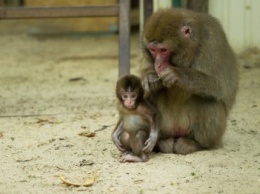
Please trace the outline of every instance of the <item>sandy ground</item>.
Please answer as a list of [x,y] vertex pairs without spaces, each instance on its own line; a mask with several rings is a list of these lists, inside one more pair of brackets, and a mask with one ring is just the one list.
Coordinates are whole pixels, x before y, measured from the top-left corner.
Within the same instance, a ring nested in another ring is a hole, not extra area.
[[[3,21],[0,25],[0,136],[0,194],[7,194],[50,193],[54,194],[63,193],[132,193],[136,194],[151,193],[236,193],[247,194],[260,193],[260,55],[260,51],[255,48],[240,55],[240,88],[236,103],[228,121],[228,128],[224,138],[224,147],[216,150],[199,152],[185,156],[172,154],[152,153],[148,162],[135,164],[131,163],[122,164],[118,162],[119,153],[111,140],[111,133],[117,121],[117,112],[115,106],[114,86],[118,76],[117,63],[117,52],[118,48],[116,35],[109,35],[96,37],[75,35],[69,36],[33,36],[23,31],[16,30],[16,25],[7,27]],[[91,187],[69,187],[61,183],[60,175],[74,182],[82,182],[84,177],[89,177],[94,174],[98,180]],[[137,73],[140,62],[140,50],[138,44],[138,36],[134,35],[132,39],[132,73]],[[83,132],[94,132],[96,136],[92,137],[79,136]]]

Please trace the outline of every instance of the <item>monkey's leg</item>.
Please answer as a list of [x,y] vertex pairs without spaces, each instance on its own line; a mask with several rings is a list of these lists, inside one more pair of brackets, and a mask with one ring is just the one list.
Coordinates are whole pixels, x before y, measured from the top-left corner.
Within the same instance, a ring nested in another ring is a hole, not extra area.
[[163,139],[159,140],[158,145],[160,151],[164,153],[173,153],[174,145],[174,140],[173,138],[169,138],[167,139]]
[[125,132],[123,132],[120,136],[120,141],[121,143],[123,148],[127,151],[131,151],[130,142],[130,137],[129,133]]
[[181,138],[178,138],[174,144],[173,148],[173,152],[179,154],[185,154],[183,155],[197,151],[202,149],[200,145],[194,140],[189,138],[183,137],[179,137]]
[[123,151],[125,152],[121,152],[120,157],[121,157],[125,155],[132,154],[132,152],[130,151]]
[[191,153],[197,151],[201,149],[199,144],[192,139],[187,138],[183,137],[182,137],[175,140],[172,138],[164,139],[159,141],[158,144],[159,150],[164,153],[169,153],[186,154]]
[[122,156],[119,161],[122,163],[127,162],[146,162],[148,159],[148,157],[144,154],[140,157],[136,155],[128,154],[123,156]]
[[197,122],[192,124],[190,129],[191,131],[190,137],[182,137],[178,138],[174,145],[174,152],[180,154],[186,154],[194,152],[200,150],[205,149],[209,149],[213,148],[217,146],[221,143],[222,137],[225,131],[226,125],[226,113],[221,103],[216,103],[213,101],[209,101],[207,102],[203,101],[203,103],[198,103],[200,102],[197,98],[197,105],[195,109],[197,118],[194,116]]
[[134,155],[136,155],[141,156],[143,153],[142,149],[143,149],[145,145],[144,144],[145,142],[148,138],[148,134],[147,132],[143,130],[139,130],[136,134],[132,136],[132,133],[130,136],[130,145]]
[[[217,146],[221,143],[221,140],[225,130],[226,125],[226,121],[225,114],[217,114],[217,109],[215,109],[215,117],[210,114],[212,116],[204,116],[203,119],[204,117],[203,123],[201,122],[198,126],[198,124],[193,126],[191,130],[192,130],[192,137],[182,137],[178,138],[174,145],[174,152],[180,154],[186,154],[190,153],[204,149],[209,149],[213,148]],[[198,114],[201,115],[203,114]]]
[[144,131],[140,130],[135,134],[130,134],[130,144],[132,152],[132,154],[128,154],[124,155],[120,158],[120,162],[146,162],[148,159],[147,155],[142,151],[143,147],[144,147],[144,143],[148,137],[148,133]]

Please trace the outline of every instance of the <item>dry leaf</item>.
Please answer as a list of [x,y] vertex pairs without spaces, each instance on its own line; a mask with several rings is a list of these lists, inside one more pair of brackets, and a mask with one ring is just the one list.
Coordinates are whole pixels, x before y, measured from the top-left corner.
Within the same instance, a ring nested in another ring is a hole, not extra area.
[[137,184],[141,183],[145,180],[139,179],[133,181],[135,182],[133,183]]
[[37,119],[36,123],[40,124],[43,123],[47,123],[51,122],[47,119]]
[[94,137],[96,133],[94,132],[82,132],[78,134],[81,136],[88,137]]
[[91,160],[82,159],[84,160],[80,161],[80,166],[88,166],[89,165],[91,166],[95,163]]
[[62,182],[63,183],[69,186],[73,186],[77,187],[84,186],[86,187],[91,186],[96,182],[97,178],[97,174],[92,174],[91,176],[84,178],[84,182],[80,183],[71,182],[63,177],[62,175],[59,176]]
[[52,121],[48,119],[43,119],[37,118],[37,119],[36,123],[41,125],[48,124],[60,124],[63,122],[59,121]]
[[76,77],[75,78],[71,78],[70,77],[69,82],[84,81],[88,81],[83,77]]

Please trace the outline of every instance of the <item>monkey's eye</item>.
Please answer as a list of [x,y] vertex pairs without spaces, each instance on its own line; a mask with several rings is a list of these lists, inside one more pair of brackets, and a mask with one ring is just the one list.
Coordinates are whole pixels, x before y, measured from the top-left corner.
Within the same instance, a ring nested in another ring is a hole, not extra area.
[[131,98],[135,98],[133,99],[137,98],[137,95],[136,94],[132,94],[131,97]]
[[167,49],[165,48],[161,48],[160,51],[162,53],[167,51]]
[[127,94],[123,94],[122,97],[123,99],[127,99],[128,97],[128,95]]

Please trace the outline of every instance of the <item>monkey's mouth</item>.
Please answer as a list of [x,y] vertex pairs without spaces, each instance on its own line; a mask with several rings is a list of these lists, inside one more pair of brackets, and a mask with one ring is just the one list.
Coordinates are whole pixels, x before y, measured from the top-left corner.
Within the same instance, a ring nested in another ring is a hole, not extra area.
[[131,109],[132,110],[136,109],[137,106],[135,105],[130,105],[126,106],[127,109]]
[[158,74],[159,74],[168,67],[172,65],[168,62],[156,62],[155,65],[155,69]]

